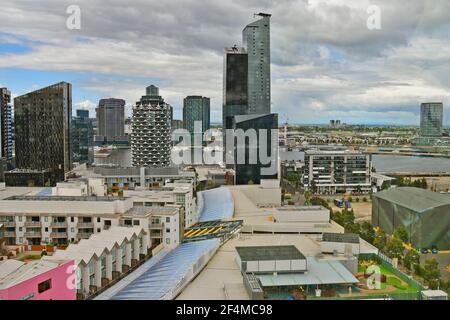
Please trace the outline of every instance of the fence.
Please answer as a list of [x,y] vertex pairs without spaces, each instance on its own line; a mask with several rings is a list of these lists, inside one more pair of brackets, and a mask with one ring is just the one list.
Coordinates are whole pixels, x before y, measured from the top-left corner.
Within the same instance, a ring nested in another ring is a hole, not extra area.
[[398,269],[392,265],[392,260],[386,256],[382,254],[360,254],[359,257],[360,260],[381,260],[383,265],[387,270],[395,275],[412,287],[416,292],[407,293],[389,294],[389,297],[396,300],[414,300],[420,298],[420,291],[424,290],[422,284],[417,281]]

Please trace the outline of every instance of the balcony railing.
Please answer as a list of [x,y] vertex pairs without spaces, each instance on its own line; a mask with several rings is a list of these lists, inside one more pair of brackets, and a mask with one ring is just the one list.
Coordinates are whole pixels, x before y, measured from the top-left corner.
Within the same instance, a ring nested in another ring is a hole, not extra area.
[[88,228],[90,229],[94,228],[94,223],[92,222],[81,222],[77,224],[77,228],[86,228],[84,229]]
[[89,239],[90,237],[93,233],[77,233],[77,239]]
[[5,238],[12,237],[16,237],[16,233],[15,232],[11,232],[5,231],[3,234],[3,235]]
[[0,221],[0,224],[3,224],[5,228],[8,227],[15,227],[15,225],[16,225],[14,221]]
[[41,238],[42,236],[41,232],[25,232],[24,236],[27,238]]
[[163,224],[161,223],[157,224],[159,223],[151,223],[149,226],[150,229],[161,229],[163,228]]
[[55,238],[67,238],[68,234],[67,232],[51,232],[50,237]]
[[39,221],[27,221],[24,223],[25,227],[41,227],[41,222]]
[[68,224],[67,221],[63,221],[65,222],[52,222],[50,226],[51,227],[58,227],[56,228],[63,227],[67,227]]

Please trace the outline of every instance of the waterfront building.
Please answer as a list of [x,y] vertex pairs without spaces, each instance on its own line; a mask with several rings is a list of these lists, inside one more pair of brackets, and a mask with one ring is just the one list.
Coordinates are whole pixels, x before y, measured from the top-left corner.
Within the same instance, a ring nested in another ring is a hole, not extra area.
[[171,163],[171,152],[172,142],[171,138],[172,128],[171,130],[173,108],[168,104],[164,100],[159,94],[159,88],[153,85],[146,88],[146,95],[141,98],[133,108],[132,131],[131,141],[132,151],[132,162],[134,167],[151,167],[156,168],[169,167]]
[[271,114],[271,91],[270,52],[270,14],[259,13],[260,19],[247,25],[243,31],[243,44],[247,51],[248,57],[248,106],[247,114]]
[[48,184],[53,185],[65,179],[65,174],[72,169],[72,147],[71,143],[72,109],[72,87],[70,83],[63,82],[20,96],[14,99],[15,139],[15,161],[17,170],[5,173],[5,179],[8,185],[19,185],[23,186]]
[[371,155],[356,151],[342,150],[307,150],[305,153],[305,162],[303,180],[305,189],[317,194],[331,194],[351,192],[364,193],[370,192],[371,188],[371,182],[372,164]]
[[421,135],[423,137],[434,137],[438,138],[442,137],[443,123],[443,103],[422,103],[421,106],[421,125],[420,123]]
[[0,158],[4,158],[8,162],[12,160],[13,152],[13,142],[12,121],[12,117],[11,96],[11,92],[6,88],[0,88]]
[[434,246],[439,250],[450,250],[450,214],[450,196],[419,188],[403,187],[389,189],[373,194],[372,199],[372,223],[375,227],[379,227],[387,233],[392,235],[397,228],[404,227],[408,233],[409,241],[414,247],[430,249]]
[[84,163],[88,162],[89,163],[93,161],[93,154],[89,152],[93,145],[94,131],[91,119],[89,117],[89,110],[76,110],[76,117],[73,118],[72,127],[72,139],[73,161],[76,162]]
[[97,133],[95,140],[97,145],[110,144],[128,144],[128,138],[125,134],[125,100],[110,98],[108,99],[101,99],[96,110],[97,124]]
[[[191,135],[198,134],[203,134],[210,129],[210,98],[199,96],[189,96],[184,99],[183,114],[183,118],[184,128],[189,131]],[[202,122],[201,132],[195,132],[195,122]]]

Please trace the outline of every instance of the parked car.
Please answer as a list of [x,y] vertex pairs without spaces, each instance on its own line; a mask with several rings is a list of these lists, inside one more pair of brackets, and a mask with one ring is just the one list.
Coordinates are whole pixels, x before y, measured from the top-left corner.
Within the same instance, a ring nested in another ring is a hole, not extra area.
[[428,254],[429,252],[430,251],[426,248],[422,248],[421,251],[422,254]]
[[439,252],[438,248],[436,246],[432,246],[432,249],[431,250],[432,254],[438,254]]

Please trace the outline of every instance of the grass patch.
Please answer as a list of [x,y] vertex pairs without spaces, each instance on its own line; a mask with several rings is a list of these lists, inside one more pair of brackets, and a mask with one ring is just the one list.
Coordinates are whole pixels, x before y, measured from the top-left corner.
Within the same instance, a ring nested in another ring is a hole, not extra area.
[[41,255],[26,255],[22,257],[18,260],[20,261],[35,260],[39,260],[41,259]]

